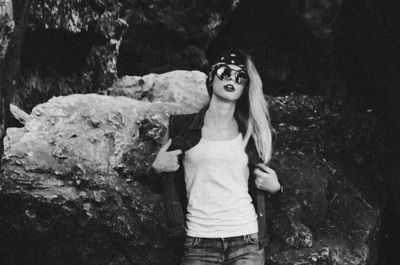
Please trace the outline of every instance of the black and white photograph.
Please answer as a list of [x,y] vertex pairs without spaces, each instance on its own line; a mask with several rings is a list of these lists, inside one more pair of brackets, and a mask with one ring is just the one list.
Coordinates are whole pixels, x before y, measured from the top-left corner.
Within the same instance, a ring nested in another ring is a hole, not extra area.
[[0,0],[0,265],[400,265],[400,0]]

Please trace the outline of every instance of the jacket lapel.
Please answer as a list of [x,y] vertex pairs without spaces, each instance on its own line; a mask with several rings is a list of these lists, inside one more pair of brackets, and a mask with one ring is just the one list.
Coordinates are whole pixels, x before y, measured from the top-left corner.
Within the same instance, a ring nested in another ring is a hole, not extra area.
[[184,152],[188,150],[194,146],[200,141],[201,137],[201,128],[203,127],[205,114],[209,106],[207,105],[201,109],[194,117],[189,126],[187,124],[183,124],[179,127],[183,129],[179,132],[176,136],[172,138],[172,142],[170,148],[169,146],[168,151],[177,150],[175,149],[180,149]]

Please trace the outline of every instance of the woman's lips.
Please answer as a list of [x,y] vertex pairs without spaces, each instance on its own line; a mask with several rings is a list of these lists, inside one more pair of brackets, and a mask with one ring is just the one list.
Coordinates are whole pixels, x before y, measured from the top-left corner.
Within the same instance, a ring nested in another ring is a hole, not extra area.
[[227,85],[226,86],[225,84],[224,89],[229,92],[233,92],[235,89],[233,85],[229,84]]

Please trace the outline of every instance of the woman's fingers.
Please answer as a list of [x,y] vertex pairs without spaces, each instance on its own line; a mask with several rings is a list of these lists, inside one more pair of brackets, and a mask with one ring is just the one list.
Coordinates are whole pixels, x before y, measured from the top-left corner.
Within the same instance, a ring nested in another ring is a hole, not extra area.
[[169,139],[168,140],[160,149],[152,165],[156,172],[167,172],[176,171],[179,167],[178,155],[182,154],[182,150],[179,149],[171,151],[167,151],[170,146],[171,146],[172,141],[173,140]]
[[166,151],[168,149],[172,142],[171,138],[169,138],[167,142],[166,141],[165,145],[160,148],[160,151]]
[[176,150],[174,150],[167,153],[169,153],[177,156],[181,154],[182,154],[182,150],[178,149]]
[[172,140],[170,137],[167,142],[166,141],[165,145],[160,148],[160,152],[164,152],[174,155],[178,156],[178,155],[182,154],[182,150],[178,149],[171,151],[167,151],[170,146],[172,142]]
[[266,165],[261,163],[257,165],[258,168],[268,173],[274,173],[275,171]]
[[254,171],[255,174],[258,175],[262,172],[259,168],[255,168]]

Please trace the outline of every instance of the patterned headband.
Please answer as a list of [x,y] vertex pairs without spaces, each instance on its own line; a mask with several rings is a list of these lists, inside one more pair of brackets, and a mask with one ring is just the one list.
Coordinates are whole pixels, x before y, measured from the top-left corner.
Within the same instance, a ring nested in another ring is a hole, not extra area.
[[213,67],[220,64],[232,64],[240,67],[244,70],[246,70],[246,65],[245,67],[246,61],[246,57],[240,52],[229,52],[218,58],[214,64],[213,63]]

